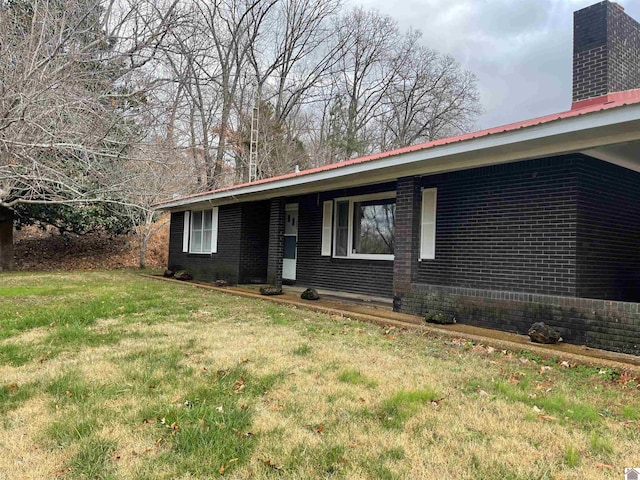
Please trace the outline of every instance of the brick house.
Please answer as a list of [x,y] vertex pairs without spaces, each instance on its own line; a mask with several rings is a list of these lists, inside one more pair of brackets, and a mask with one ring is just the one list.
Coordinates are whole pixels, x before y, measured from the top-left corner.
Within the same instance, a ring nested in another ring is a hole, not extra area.
[[222,278],[234,283],[266,282],[280,286],[285,279],[304,286],[393,298],[394,309],[410,313],[443,312],[455,315],[457,322],[524,333],[534,321],[542,320],[558,329],[566,341],[640,355],[640,241],[640,25],[613,2],[603,1],[574,13],[573,107],[565,112],[299,172],[168,201],[158,207],[171,212],[169,268],[189,270],[197,279],[211,281]]

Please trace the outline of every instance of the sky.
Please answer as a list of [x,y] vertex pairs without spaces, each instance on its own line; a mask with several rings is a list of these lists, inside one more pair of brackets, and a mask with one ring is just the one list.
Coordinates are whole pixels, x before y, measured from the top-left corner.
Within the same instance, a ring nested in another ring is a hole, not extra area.
[[[572,66],[573,11],[598,3],[599,0],[348,0],[349,5],[375,9],[394,18],[402,29],[415,28],[423,33],[422,41],[427,47],[453,56],[463,67],[476,75],[484,113],[477,119],[477,129],[483,129],[568,110],[571,106]],[[630,16],[640,22],[640,0],[617,0]]]

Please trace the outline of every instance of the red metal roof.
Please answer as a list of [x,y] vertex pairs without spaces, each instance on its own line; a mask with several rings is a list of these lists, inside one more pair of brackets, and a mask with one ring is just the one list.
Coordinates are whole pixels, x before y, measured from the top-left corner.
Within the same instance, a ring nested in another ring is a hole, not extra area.
[[614,93],[599,97],[573,103],[571,110],[492,128],[441,139],[429,142],[339,162],[323,166],[263,179],[248,183],[240,184],[169,200],[159,204],[171,203],[221,192],[226,192],[250,186],[266,184],[280,180],[306,176],[321,172],[338,169],[348,166],[437,147],[450,144],[531,127],[577,116],[633,104],[640,103],[640,89],[636,89],[622,92]]

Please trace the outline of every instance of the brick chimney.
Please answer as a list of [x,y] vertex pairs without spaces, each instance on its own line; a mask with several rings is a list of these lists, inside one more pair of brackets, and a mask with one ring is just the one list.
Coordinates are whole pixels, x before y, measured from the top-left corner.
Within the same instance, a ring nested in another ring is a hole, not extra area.
[[640,24],[624,12],[624,8],[616,3],[606,0],[574,12],[573,96],[573,102],[579,102],[617,92],[640,88]]

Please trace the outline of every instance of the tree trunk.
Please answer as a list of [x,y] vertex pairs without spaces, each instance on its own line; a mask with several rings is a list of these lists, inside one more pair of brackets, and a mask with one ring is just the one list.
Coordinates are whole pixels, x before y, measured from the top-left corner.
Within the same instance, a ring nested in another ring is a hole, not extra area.
[[146,269],[146,254],[148,247],[148,243],[149,235],[147,235],[146,231],[142,231],[144,232],[139,232],[139,269]]
[[13,226],[14,214],[12,210],[0,206],[0,271],[9,271],[13,269]]

